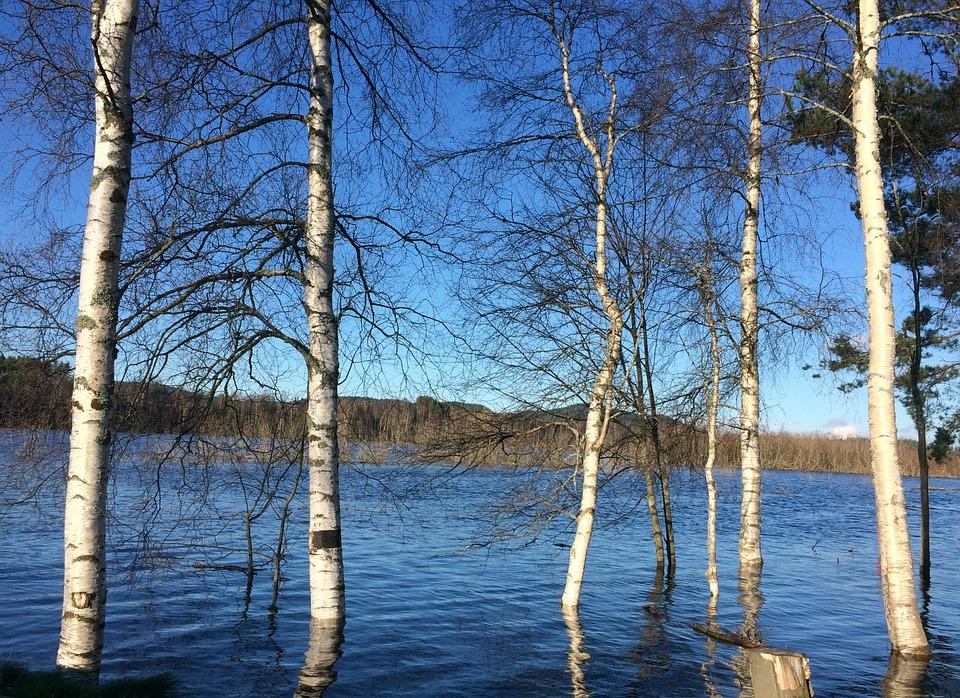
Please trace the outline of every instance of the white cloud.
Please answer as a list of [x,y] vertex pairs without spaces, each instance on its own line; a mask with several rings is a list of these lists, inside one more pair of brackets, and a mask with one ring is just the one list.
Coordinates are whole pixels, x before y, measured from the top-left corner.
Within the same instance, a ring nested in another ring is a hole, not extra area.
[[855,426],[847,424],[835,426],[828,430],[827,434],[833,438],[844,439],[857,437],[859,434],[858,430]]

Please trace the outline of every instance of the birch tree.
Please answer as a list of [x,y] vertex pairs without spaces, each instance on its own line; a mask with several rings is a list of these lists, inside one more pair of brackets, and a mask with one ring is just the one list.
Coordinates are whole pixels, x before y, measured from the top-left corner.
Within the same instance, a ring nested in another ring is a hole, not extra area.
[[[499,373],[497,385],[528,410],[559,415],[577,434],[576,448],[565,456],[570,469],[562,478],[544,474],[550,494],[540,491],[517,495],[525,502],[535,499],[536,507],[522,507],[538,531],[556,516],[569,516],[574,529],[561,603],[566,608],[578,607],[601,488],[617,467],[612,461],[608,473],[600,465],[609,427],[623,405],[613,387],[621,362],[625,294],[619,260],[613,252],[611,209],[618,200],[637,199],[637,189],[614,183],[618,148],[656,120],[664,83],[643,70],[654,72],[647,50],[655,42],[647,37],[637,9],[616,3],[517,1],[463,6],[459,26],[464,45],[462,74],[479,87],[481,106],[488,110],[489,119],[460,150],[443,156],[471,168],[464,176],[477,200],[477,234],[490,237],[489,247],[470,238],[479,274],[463,304],[478,322],[475,356]],[[521,183],[532,188],[507,201],[502,192]],[[507,372],[511,385],[502,385]]]
[[855,163],[860,215],[866,254],[865,284],[870,338],[868,390],[868,412],[880,558],[881,578],[888,629],[893,650],[902,654],[923,655],[930,653],[916,603],[915,580],[903,488],[898,458],[894,386],[895,339],[896,335],[892,289],[891,256],[881,168],[879,130],[877,118],[875,77],[877,72],[881,27],[877,0],[859,0],[852,65],[852,128],[855,134]]
[[709,338],[709,354],[710,375],[706,390],[706,456],[704,467],[707,495],[706,530],[706,546],[707,564],[705,575],[709,586],[711,599],[714,603],[719,595],[716,549],[716,514],[717,492],[714,474],[717,446],[717,423],[720,399],[721,365],[721,350],[719,344],[719,333],[716,315],[716,295],[712,270],[712,248],[708,232],[708,239],[705,251],[703,267],[698,280],[703,316]]
[[[896,385],[902,403],[916,426],[920,484],[920,577],[923,588],[930,586],[930,555],[929,476],[927,433],[938,416],[947,424],[949,416],[939,414],[940,396],[960,374],[960,364],[949,359],[958,342],[949,319],[948,265],[943,264],[948,250],[956,246],[957,226],[950,216],[957,195],[955,139],[960,132],[960,79],[932,52],[930,59],[938,76],[933,79],[898,66],[884,66],[875,77],[881,148],[880,154],[893,264],[901,267],[907,275],[899,275],[913,302],[897,334]],[[824,107],[792,113],[794,136],[854,162],[854,139],[851,131],[833,114],[850,115],[850,79],[831,80],[825,71],[801,71],[795,79],[795,89]],[[838,389],[845,392],[865,386],[868,370],[867,347],[845,332],[832,340],[824,367],[848,375]]]
[[344,612],[344,588],[339,505],[339,459],[337,435],[337,394],[339,379],[338,333],[333,303],[333,254],[335,217],[333,205],[332,152],[333,132],[333,70],[330,47],[330,5],[325,0],[307,0],[307,29],[311,56],[310,103],[306,119],[308,147],[307,185],[307,212],[305,225],[306,255],[304,272],[305,308],[309,332],[309,349],[307,398],[309,489],[309,535],[308,544],[310,579],[311,616],[318,621],[341,622]]
[[[808,49],[797,53],[817,70],[817,79],[810,81],[810,71],[798,73],[799,86],[825,85],[831,73],[850,88],[850,106],[831,104],[826,92],[796,88],[787,95],[803,104],[791,117],[798,132],[809,125],[807,118],[830,121],[849,130],[851,144],[846,148],[836,139],[809,131],[802,137],[820,148],[851,154],[858,195],[857,207],[863,233],[866,259],[865,282],[869,343],[866,362],[868,411],[882,589],[888,631],[894,653],[923,656],[930,652],[917,607],[913,561],[898,453],[895,408],[896,331],[891,269],[892,257],[884,182],[892,174],[884,171],[878,98],[881,78],[879,56],[882,37],[897,37],[908,46],[917,41],[932,63],[937,63],[933,52],[927,50],[926,40],[944,40],[957,27],[956,7],[937,3],[922,3],[884,8],[883,17],[877,0],[862,0],[853,7],[834,8],[809,2],[814,19]],[[836,29],[842,46],[852,54],[848,69],[826,50],[824,38]],[[892,143],[884,143],[883,150],[890,155],[901,150],[900,138],[906,139],[908,151],[923,145],[910,142],[910,128],[891,128]],[[927,127],[921,137],[936,142],[940,128]],[[898,109],[910,112],[902,101],[895,100]],[[911,100],[919,96],[911,88]]]
[[608,120],[603,126],[605,142],[599,136],[588,132],[583,112],[572,90],[570,74],[570,44],[573,36],[564,32],[553,21],[551,25],[560,55],[563,92],[572,117],[577,135],[592,162],[595,181],[595,241],[593,275],[594,287],[609,322],[603,363],[596,376],[590,396],[584,432],[584,453],[581,466],[582,474],[581,498],[574,539],[570,549],[567,573],[561,603],[565,608],[578,606],[595,514],[597,478],[601,451],[610,417],[608,396],[621,355],[621,334],[624,323],[622,313],[609,290],[607,270],[607,186],[612,169],[616,142],[617,96],[616,79],[612,76],[604,76],[610,88]]
[[130,94],[130,70],[138,7],[137,0],[95,0],[91,7],[96,131],[92,174],[80,274],[76,338],[72,422],[64,520],[64,591],[57,665],[68,670],[98,675],[102,651],[106,601],[106,498],[110,451],[118,295],[118,273],[131,172],[131,153],[133,142],[133,118]]
[[[414,354],[430,315],[414,297],[402,303],[395,294],[404,271],[400,256],[433,246],[430,229],[412,222],[423,206],[407,199],[399,153],[408,156],[421,124],[431,119],[424,76],[432,69],[406,15],[373,0],[337,3],[292,0],[280,3],[256,0],[219,11],[169,3],[157,4],[152,15],[164,29],[138,37],[138,72],[137,123],[137,161],[144,171],[134,182],[127,224],[143,243],[122,259],[119,336],[125,370],[147,383],[156,380],[212,395],[245,380],[247,388],[269,378],[278,351],[302,358],[307,374],[311,526],[303,540],[311,569],[311,615],[334,623],[344,615],[338,505],[336,416],[340,344],[345,341],[355,371],[375,373],[379,359]],[[18,277],[19,302],[34,310],[29,291],[41,285]],[[51,274],[59,293],[68,297],[77,284],[72,276]],[[332,152],[336,146],[339,161],[338,215],[334,215]],[[38,73],[49,69],[42,46],[35,50]],[[19,61],[19,42],[12,40],[2,48]],[[37,322],[59,327],[59,309]],[[335,103],[343,108],[334,132],[332,117]],[[21,101],[33,106],[30,91]]]
[[763,88],[761,77],[762,60],[760,41],[760,0],[749,0],[749,29],[747,53],[748,75],[748,109],[749,129],[747,143],[747,170],[744,178],[745,190],[745,207],[740,268],[741,323],[740,366],[741,395],[740,422],[742,496],[741,502],[739,556],[741,571],[749,567],[762,567],[761,538],[761,491],[759,429],[759,389],[757,290],[757,242],[761,188],[762,138],[761,112]]

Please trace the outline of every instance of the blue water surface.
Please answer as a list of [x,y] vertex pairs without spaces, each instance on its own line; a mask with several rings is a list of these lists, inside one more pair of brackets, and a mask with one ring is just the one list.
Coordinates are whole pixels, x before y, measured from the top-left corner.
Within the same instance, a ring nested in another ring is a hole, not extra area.
[[[563,517],[543,526],[536,538],[511,538],[491,544],[493,522],[510,492],[530,478],[529,471],[487,468],[462,472],[440,467],[358,466],[342,472],[343,531],[348,616],[342,644],[327,646],[329,696],[746,696],[743,654],[734,646],[711,642],[689,626],[707,623],[707,589],[704,578],[704,484],[700,474],[679,470],[672,475],[678,550],[677,572],[673,580],[657,577],[639,477],[616,477],[602,492],[579,616],[565,619],[560,607],[570,520]],[[155,471],[131,466],[140,450],[155,452],[161,439],[131,441],[112,477],[108,605],[103,678],[171,672],[183,696],[290,696],[298,682],[310,634],[303,504],[295,505],[277,612],[271,612],[271,569],[259,569],[247,603],[245,574],[214,566],[243,563],[243,491],[235,477],[213,467],[202,476],[175,462]],[[803,651],[809,656],[816,696],[960,696],[960,600],[960,482],[931,480],[933,583],[923,613],[935,653],[918,687],[899,689],[904,670],[890,665],[878,574],[872,486],[868,476],[769,472],[763,475],[763,574],[759,594],[740,596],[735,574],[739,499],[736,473],[720,474],[718,528],[721,595],[714,623],[736,631],[752,618],[766,644]],[[55,480],[18,505],[10,493],[28,479],[8,477],[0,521],[0,592],[6,603],[0,618],[0,658],[48,669],[55,659],[62,586],[62,491]],[[24,436],[6,431],[0,440],[0,455],[10,474],[24,465]],[[253,524],[259,561],[276,536],[277,519],[270,511]],[[49,435],[46,456],[52,463],[66,456],[64,435]],[[905,481],[914,535],[917,523],[918,482]]]

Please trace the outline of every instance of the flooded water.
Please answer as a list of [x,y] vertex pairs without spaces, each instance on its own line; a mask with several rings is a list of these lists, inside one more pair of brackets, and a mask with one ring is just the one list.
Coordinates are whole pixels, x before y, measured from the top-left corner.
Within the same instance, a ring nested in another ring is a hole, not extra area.
[[[314,635],[310,673],[333,696],[738,696],[748,694],[742,685],[743,658],[737,648],[709,641],[689,626],[707,621],[707,590],[704,578],[703,480],[693,473],[674,474],[679,568],[673,581],[656,578],[647,522],[639,508],[633,516],[621,516],[640,495],[635,479],[616,479],[601,495],[598,532],[591,546],[579,617],[564,617],[559,605],[566,560],[562,522],[549,526],[534,543],[481,546],[491,510],[523,473],[486,468],[450,477],[440,468],[369,467],[343,473],[342,495],[348,619],[341,642]],[[804,651],[809,657],[817,696],[960,696],[960,535],[960,482],[938,479],[931,482],[933,583],[924,615],[935,653],[928,667],[890,665],[877,569],[872,487],[866,476],[764,473],[764,570],[759,594],[739,596],[735,577],[739,485],[734,473],[720,477],[719,548],[721,595],[715,621],[731,631],[753,623],[767,644]],[[290,526],[293,533],[277,610],[271,614],[271,571],[259,570],[247,604],[244,574],[201,566],[243,562],[242,491],[230,478],[215,479],[202,503],[185,494],[191,473],[177,473],[180,490],[164,474],[152,497],[153,518],[143,518],[144,479],[126,476],[122,463],[115,479],[103,677],[168,672],[176,677],[181,695],[290,696],[296,685],[310,637],[302,508],[296,508]],[[62,537],[57,494],[50,492],[33,503],[6,507],[0,518],[0,592],[6,603],[0,618],[0,656],[43,669],[52,666],[56,650],[61,594]],[[254,526],[258,546],[274,540],[277,518],[265,515]],[[913,526],[917,525],[917,482],[906,481]],[[6,439],[1,456],[8,465],[16,456],[15,439]]]

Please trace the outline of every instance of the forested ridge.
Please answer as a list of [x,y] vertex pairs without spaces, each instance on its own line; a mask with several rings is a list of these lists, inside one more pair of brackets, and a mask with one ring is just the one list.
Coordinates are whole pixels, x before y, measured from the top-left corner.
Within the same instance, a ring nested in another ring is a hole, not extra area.
[[[420,447],[403,455],[405,459],[490,465],[566,465],[577,446],[568,427],[560,425],[561,420],[583,421],[586,407],[573,405],[557,410],[498,412],[479,404],[440,401],[427,395],[411,400],[341,395],[337,426],[342,442],[359,444],[358,459],[383,462],[400,457],[390,445],[414,445]],[[272,396],[211,395],[161,384],[127,381],[116,385],[118,430],[144,434],[199,434],[213,436],[251,435],[265,437],[278,432],[289,439],[300,435],[305,417],[305,399],[281,401]],[[71,373],[68,365],[27,357],[0,357],[0,426],[7,428],[69,430]],[[869,473],[869,440],[865,437],[838,438],[820,433],[762,432],[764,467],[776,470]],[[703,431],[673,418],[660,417],[663,446],[673,466],[699,468],[705,446]],[[647,430],[637,416],[627,413],[618,415],[610,433],[612,457],[621,462],[631,457],[630,448],[647,436]],[[738,468],[739,444],[735,431],[726,429],[718,438],[717,466],[732,469]],[[933,475],[960,477],[960,454],[955,450],[935,461]],[[915,440],[900,439],[900,455],[906,475],[915,476],[918,470]]]

